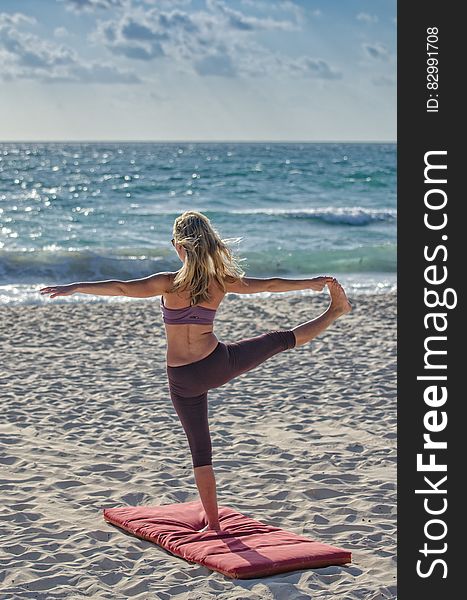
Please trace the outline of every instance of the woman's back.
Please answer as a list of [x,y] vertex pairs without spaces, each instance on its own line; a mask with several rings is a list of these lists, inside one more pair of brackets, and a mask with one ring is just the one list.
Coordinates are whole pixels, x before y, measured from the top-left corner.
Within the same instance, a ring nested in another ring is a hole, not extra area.
[[183,265],[176,273],[168,273],[168,283],[161,299],[161,310],[166,327],[167,343],[167,366],[180,366],[201,360],[214,350],[219,342],[213,332],[213,324],[216,310],[227,292],[226,281],[234,281],[244,276],[244,272],[228,246],[227,240],[223,240],[205,215],[196,211],[186,211],[174,220],[172,244]]
[[[187,310],[190,305],[191,300],[189,292],[179,292],[175,293],[165,292],[161,297],[161,307],[165,323],[167,342],[167,365],[172,366],[179,366],[200,360],[213,351],[219,341],[213,331],[213,318],[226,293],[220,287],[214,279],[209,284],[209,301],[198,304]],[[172,273],[169,279],[170,285],[166,288],[169,290],[176,274]]]

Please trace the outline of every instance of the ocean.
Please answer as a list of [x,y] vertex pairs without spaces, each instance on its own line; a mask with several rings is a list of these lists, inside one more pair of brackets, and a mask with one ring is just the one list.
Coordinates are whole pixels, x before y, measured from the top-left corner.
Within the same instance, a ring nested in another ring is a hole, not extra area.
[[[140,278],[159,271],[177,270],[181,264],[171,244],[173,219],[185,210],[199,210],[208,216],[223,238],[229,239],[247,275],[261,277],[274,276],[296,278],[328,274],[336,276],[352,293],[389,291],[396,287],[396,143],[234,143],[78,142],[62,143],[14,142],[0,144],[0,302],[12,304],[52,302],[38,293],[39,287],[82,281]],[[79,294],[57,299],[53,302],[130,301],[126,299]]]

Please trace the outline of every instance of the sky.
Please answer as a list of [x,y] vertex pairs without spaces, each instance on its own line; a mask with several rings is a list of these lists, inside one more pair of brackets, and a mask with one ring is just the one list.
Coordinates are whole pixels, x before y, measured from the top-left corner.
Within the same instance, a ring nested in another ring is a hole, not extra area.
[[279,141],[396,141],[396,51],[397,37],[396,0],[0,0],[0,141],[36,140]]

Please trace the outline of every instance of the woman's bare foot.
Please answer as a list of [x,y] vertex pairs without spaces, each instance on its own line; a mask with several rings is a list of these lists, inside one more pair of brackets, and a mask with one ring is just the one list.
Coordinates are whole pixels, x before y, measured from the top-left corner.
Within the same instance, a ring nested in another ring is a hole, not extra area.
[[217,527],[212,527],[208,524],[202,529],[197,531],[202,532],[204,532],[209,530],[218,531],[218,532],[222,531],[220,525],[215,526]]
[[339,316],[349,313],[352,309],[352,307],[347,297],[343,288],[337,280],[333,280],[327,284],[330,294],[331,298],[331,302],[330,309],[336,312],[338,317]]

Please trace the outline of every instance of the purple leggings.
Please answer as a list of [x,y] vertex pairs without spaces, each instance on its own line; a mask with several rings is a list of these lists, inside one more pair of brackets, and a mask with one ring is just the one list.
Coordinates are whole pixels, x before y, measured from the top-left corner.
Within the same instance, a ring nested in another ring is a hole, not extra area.
[[171,400],[178,415],[188,440],[194,467],[212,464],[212,448],[208,420],[208,405],[207,392],[211,389],[217,388],[236,377],[258,366],[271,357],[296,345],[296,339],[292,330],[277,330],[233,343],[224,343],[219,341],[216,347],[209,355],[202,359],[189,364],[175,367],[166,365]]

